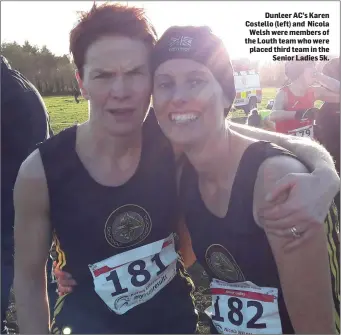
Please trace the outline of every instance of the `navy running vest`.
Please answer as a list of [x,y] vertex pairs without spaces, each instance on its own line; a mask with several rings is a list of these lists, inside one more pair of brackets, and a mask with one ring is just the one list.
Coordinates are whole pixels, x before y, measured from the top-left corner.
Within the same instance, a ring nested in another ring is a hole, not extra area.
[[294,333],[283,298],[277,267],[268,241],[265,233],[256,223],[253,216],[253,198],[254,186],[260,165],[268,158],[279,155],[286,155],[293,156],[289,152],[270,143],[261,141],[251,144],[245,151],[240,162],[233,185],[228,212],[224,218],[218,218],[209,211],[202,200],[198,186],[198,176],[192,165],[187,161],[184,167],[180,185],[181,200],[186,221],[191,236],[193,249],[199,262],[204,268],[211,279],[215,278],[230,283],[249,281],[260,287],[272,287],[278,289],[278,304],[283,333]]
[[[88,265],[148,244],[167,238],[171,233],[175,233],[178,214],[176,199],[177,195],[175,179],[175,163],[172,148],[159,129],[151,112],[143,127],[143,142],[140,162],[136,172],[125,184],[117,187],[109,187],[98,184],[89,174],[81,162],[75,150],[77,126],[68,128],[39,146],[48,186],[50,207],[50,217],[56,245],[58,265],[62,270],[71,273],[78,284],[71,293],[57,300],[51,332],[57,333],[66,327],[71,328],[73,333],[176,333],[195,332],[197,317],[195,313],[191,294],[193,287],[181,261],[177,262],[175,277],[160,291],[152,298],[121,315],[113,313],[94,290],[94,283]],[[140,261],[131,271],[137,274],[141,273],[140,277],[134,277],[136,286],[145,279],[142,265]],[[122,283],[115,282],[116,271],[112,273],[109,281],[113,288],[113,295],[120,289],[123,293]],[[120,303],[124,307],[125,299]],[[151,289],[156,289],[158,284]]]

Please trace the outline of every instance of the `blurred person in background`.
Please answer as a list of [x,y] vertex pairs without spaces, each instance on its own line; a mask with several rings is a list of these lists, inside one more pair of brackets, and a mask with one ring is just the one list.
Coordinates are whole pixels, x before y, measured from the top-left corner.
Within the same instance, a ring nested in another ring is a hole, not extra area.
[[256,108],[252,110],[251,111],[248,117],[247,123],[250,127],[251,126],[259,128],[262,126],[262,119],[258,112]]
[[[316,100],[334,103],[339,103],[339,81],[326,75],[316,71],[315,63],[310,61],[291,61],[286,63],[285,68],[285,73],[291,83],[281,88],[276,96],[273,108],[270,117],[270,121],[276,122],[276,131],[282,133],[286,134],[290,131],[305,126],[312,125],[313,121],[309,120],[302,121],[301,118],[306,110],[313,107]],[[319,86],[311,86],[315,83],[319,84]]]
[[35,148],[37,144],[44,141],[52,135],[52,131],[49,125],[48,113],[41,97],[39,93],[31,82],[18,71],[12,68],[6,58],[1,55],[1,111],[2,115],[1,130],[1,152],[2,156],[1,177],[2,181],[1,186],[1,268],[2,275],[1,286],[1,323],[2,333],[6,333],[6,313],[8,306],[11,288],[13,280],[13,251],[14,246],[13,235],[14,218],[13,191],[15,181],[21,164],[26,158]]

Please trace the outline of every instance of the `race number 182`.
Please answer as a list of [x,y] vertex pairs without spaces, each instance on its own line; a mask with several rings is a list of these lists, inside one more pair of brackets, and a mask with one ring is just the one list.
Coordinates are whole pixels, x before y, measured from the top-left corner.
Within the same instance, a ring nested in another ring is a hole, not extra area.
[[[240,326],[244,323],[244,317],[242,312],[243,308],[243,301],[236,297],[230,297],[227,304],[228,308],[228,311],[226,316],[231,324],[236,326]],[[245,321],[247,321],[246,326],[247,328],[262,329],[266,328],[266,323],[257,323],[259,319],[263,316],[263,307],[261,303],[257,301],[248,300],[246,303],[246,307],[249,308],[253,307],[255,311],[254,315],[250,319]],[[225,318],[221,314],[219,306],[219,302],[220,296],[216,296],[216,301],[214,305],[214,315],[212,315],[212,320],[219,322],[225,322]]]

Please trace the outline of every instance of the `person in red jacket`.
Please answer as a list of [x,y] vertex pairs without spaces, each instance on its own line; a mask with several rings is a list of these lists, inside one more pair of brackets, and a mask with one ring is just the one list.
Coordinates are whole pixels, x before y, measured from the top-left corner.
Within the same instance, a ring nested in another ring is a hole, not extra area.
[[[306,110],[313,107],[316,100],[339,103],[339,81],[316,71],[315,62],[297,61],[286,62],[285,69],[285,73],[291,83],[280,89],[275,99],[273,109],[270,115],[270,121],[276,122],[276,131],[287,134],[291,131],[302,127],[312,125],[312,120],[306,120],[302,121],[302,116]],[[311,86],[317,82],[318,86]]]

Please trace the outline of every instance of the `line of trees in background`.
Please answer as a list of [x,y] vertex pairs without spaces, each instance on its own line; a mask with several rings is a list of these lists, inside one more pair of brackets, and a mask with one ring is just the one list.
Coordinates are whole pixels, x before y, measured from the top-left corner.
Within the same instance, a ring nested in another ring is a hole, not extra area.
[[[1,54],[6,57],[13,68],[18,70],[32,82],[43,96],[58,95],[72,95],[79,90],[75,76],[75,66],[69,55],[55,56],[45,45],[41,48],[31,45],[27,40],[22,46],[15,42],[1,44]],[[241,65],[245,64],[250,68],[257,70],[259,73],[262,87],[280,87],[285,83],[284,62],[271,62],[259,63],[257,60],[252,62],[246,58],[233,61],[235,67],[235,64]]]
[[65,95],[74,94],[75,91],[78,91],[78,86],[75,77],[75,66],[68,55],[56,56],[45,46],[39,48],[36,46],[32,46],[27,40],[22,46],[15,42],[11,43],[1,43],[1,53],[10,63],[11,67],[19,71],[32,82],[43,96],[56,95]]

